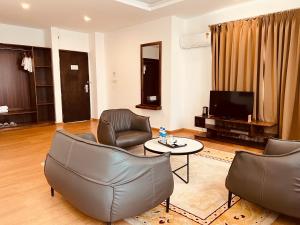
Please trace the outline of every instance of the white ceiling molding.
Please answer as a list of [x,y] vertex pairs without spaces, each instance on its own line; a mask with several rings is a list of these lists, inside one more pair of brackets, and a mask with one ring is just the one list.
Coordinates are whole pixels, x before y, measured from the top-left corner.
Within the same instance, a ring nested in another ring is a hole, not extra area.
[[185,0],[115,0],[118,2],[125,4],[142,9],[148,11],[152,11],[161,8],[169,6],[183,1]]

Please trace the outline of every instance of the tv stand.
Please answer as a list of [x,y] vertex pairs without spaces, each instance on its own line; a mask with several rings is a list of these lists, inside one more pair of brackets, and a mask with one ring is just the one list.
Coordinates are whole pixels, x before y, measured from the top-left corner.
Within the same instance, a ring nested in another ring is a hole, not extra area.
[[195,116],[195,127],[206,128],[206,133],[194,136],[197,138],[201,138],[205,137],[210,138],[225,139],[242,144],[261,146],[264,146],[269,138],[272,138],[278,136],[275,134],[265,132],[265,129],[274,127],[277,124],[268,122],[256,121],[249,122],[245,120],[226,119],[221,117],[209,116]]

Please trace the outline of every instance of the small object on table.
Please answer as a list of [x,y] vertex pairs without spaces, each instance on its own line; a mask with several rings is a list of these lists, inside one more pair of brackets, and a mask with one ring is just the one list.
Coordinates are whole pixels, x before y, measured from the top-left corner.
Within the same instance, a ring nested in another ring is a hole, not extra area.
[[202,116],[208,116],[208,107],[206,106],[203,107]]
[[180,143],[176,140],[173,138],[170,140],[170,137],[169,137],[166,142],[167,143],[165,143],[160,140],[158,140],[159,143],[163,145],[168,147],[173,148],[185,147],[187,144],[185,143]]
[[252,115],[250,115],[252,114],[248,115],[248,123],[251,123],[252,121]]
[[172,145],[178,141],[174,138],[174,136],[173,135],[169,135],[167,139],[167,143],[171,145]]
[[162,143],[166,144],[167,142],[167,133],[165,128],[164,127],[160,127],[159,134],[159,138],[161,142]]
[[8,111],[8,106],[0,106],[0,113],[7,113]]

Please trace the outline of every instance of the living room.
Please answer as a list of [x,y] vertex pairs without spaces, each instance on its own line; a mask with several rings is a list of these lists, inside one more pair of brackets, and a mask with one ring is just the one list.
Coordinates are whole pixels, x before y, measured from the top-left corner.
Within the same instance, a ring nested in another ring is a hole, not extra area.
[[[1,1],[0,36],[0,159],[1,176],[0,181],[0,224],[164,224],[300,224],[297,201],[299,197],[299,166],[297,153],[300,123],[299,114],[299,56],[299,14],[300,2],[296,0],[254,0],[200,1],[196,0],[170,1],[146,1],[108,0],[96,2],[72,1],[26,1]],[[171,162],[171,171],[158,165],[152,169],[162,176],[174,175],[154,182],[144,181],[144,186],[139,186],[122,189],[120,193],[132,192],[123,209],[121,199],[117,206],[122,208],[109,211],[113,206],[96,205],[99,199],[96,190],[105,198],[104,203],[110,201],[110,192],[100,188],[87,192],[83,191],[84,184],[74,178],[59,176],[74,172],[80,177],[96,183],[101,186],[104,182],[94,170],[105,171],[116,176],[110,186],[114,186],[123,177],[131,175],[138,181],[143,174],[149,173],[146,160],[153,159],[153,164],[159,155],[166,165]],[[122,126],[127,126],[130,119],[137,131],[143,129],[148,133],[142,138],[133,137],[118,141],[118,134],[112,134],[107,121],[120,116]],[[157,53],[158,71],[155,81],[147,79],[146,49],[152,46]],[[124,148],[119,155],[92,156],[88,152],[98,151],[97,146],[102,144]],[[230,99],[241,92],[248,94],[248,100],[242,99],[239,103],[244,106],[249,99],[251,111],[243,114],[241,110],[232,108]],[[154,191],[160,192],[152,200],[147,188],[163,180],[168,183]],[[118,165],[108,161],[128,157],[128,163]],[[79,87],[72,81],[76,74],[83,77]],[[173,149],[157,142],[158,135],[160,141],[180,146]],[[241,184],[237,179],[234,171],[243,171]],[[223,104],[223,108],[217,112],[213,107],[217,104]],[[139,157],[144,167],[138,167],[135,156]],[[225,112],[235,114],[235,120],[231,119]],[[68,160],[64,161],[62,154],[68,154]],[[276,190],[275,183],[280,179],[280,184]],[[288,169],[298,168],[297,173]],[[276,162],[284,156],[288,159]],[[289,148],[284,152],[285,142]],[[64,183],[69,181],[73,184],[69,186]],[[213,99],[214,90],[218,96]],[[133,160],[132,169],[128,164]],[[225,100],[224,94],[230,95]]]

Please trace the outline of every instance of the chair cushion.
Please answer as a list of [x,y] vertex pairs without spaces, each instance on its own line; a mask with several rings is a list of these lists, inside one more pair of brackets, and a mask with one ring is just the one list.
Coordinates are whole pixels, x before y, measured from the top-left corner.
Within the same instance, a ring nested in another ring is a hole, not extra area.
[[128,147],[136,145],[143,144],[147,141],[151,139],[151,134],[147,132],[143,131],[133,130],[129,130],[131,131],[126,131],[118,132],[117,134],[116,143],[118,147]]

